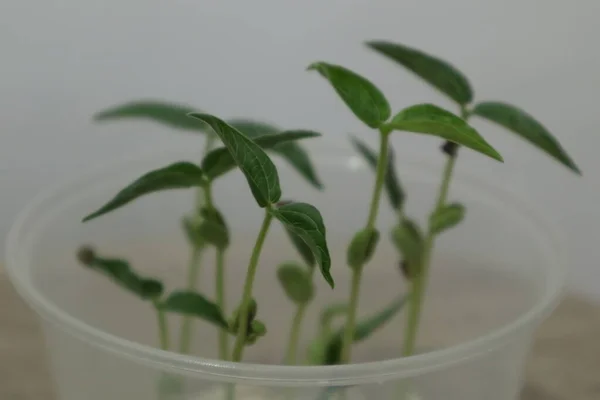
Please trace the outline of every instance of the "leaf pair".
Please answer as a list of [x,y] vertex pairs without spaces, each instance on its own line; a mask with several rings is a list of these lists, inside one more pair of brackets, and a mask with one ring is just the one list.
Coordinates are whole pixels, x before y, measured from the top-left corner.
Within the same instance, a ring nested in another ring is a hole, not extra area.
[[[208,125],[198,119],[190,118],[189,114],[200,111],[187,105],[170,103],[152,100],[140,100],[112,107],[95,115],[94,120],[99,121],[104,121],[124,119],[147,119],[171,128],[207,134],[214,134]],[[307,153],[299,144],[291,143],[274,143],[263,146],[280,155],[295,169],[315,187],[321,190],[322,184]],[[248,120],[236,119],[228,123],[246,134],[253,139],[260,136],[279,134],[280,130],[268,124]]]
[[[473,101],[473,90],[466,76],[451,64],[445,61],[410,47],[399,44],[382,41],[372,41],[367,43],[367,46],[411,71],[464,107]],[[485,118],[502,126],[515,133],[532,144],[576,173],[580,174],[580,170],[552,134],[539,122],[520,108],[501,102],[484,102],[476,104],[471,114]]]
[[[332,333],[319,336],[309,347],[309,363],[315,365],[333,365],[341,363],[341,355],[343,336],[345,329],[343,327]],[[353,338],[353,342],[359,342],[366,339],[392,319],[403,307],[406,301],[406,296],[400,296],[383,309],[371,316],[357,323]]]

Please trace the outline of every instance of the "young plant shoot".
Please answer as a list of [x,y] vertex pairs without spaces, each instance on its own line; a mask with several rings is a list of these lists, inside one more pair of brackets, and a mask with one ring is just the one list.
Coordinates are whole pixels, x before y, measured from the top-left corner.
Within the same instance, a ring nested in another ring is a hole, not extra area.
[[[191,249],[184,288],[168,292],[160,280],[141,276],[125,259],[100,257],[90,246],[81,248],[77,256],[82,265],[106,276],[124,289],[151,305],[156,312],[159,345],[162,350],[189,353],[193,336],[192,321],[199,318],[218,330],[218,354],[220,359],[241,363],[246,348],[268,333],[265,323],[258,319],[260,309],[254,288],[260,265],[273,219],[282,224],[301,260],[283,262],[276,270],[277,278],[294,309],[290,316],[289,338],[283,359],[285,364],[333,365],[352,362],[352,344],[365,340],[406,308],[405,332],[399,332],[398,354],[411,357],[417,350],[417,340],[436,237],[461,223],[466,215],[466,206],[450,199],[450,187],[460,146],[501,162],[503,158],[468,121],[474,116],[488,120],[516,134],[577,174],[581,171],[551,133],[528,113],[513,105],[496,101],[474,102],[474,92],[467,78],[452,65],[438,58],[400,44],[380,41],[367,42],[368,47],[412,72],[449,97],[457,106],[457,115],[433,104],[415,104],[394,112],[383,92],[366,78],[344,67],[326,62],[315,62],[307,68],[322,75],[357,119],[373,131],[379,145],[376,151],[356,136],[351,143],[375,173],[369,204],[365,206],[364,222],[353,232],[348,232],[349,241],[344,260],[350,270],[350,291],[345,302],[331,305],[322,310],[317,333],[305,350],[299,347],[307,310],[316,295],[314,271],[318,268],[326,283],[333,289],[332,262],[327,243],[327,230],[319,209],[307,203],[284,201],[278,170],[268,154],[278,155],[314,188],[321,190],[324,186],[307,153],[297,141],[319,137],[318,133],[308,130],[282,130],[269,124],[245,119],[224,120],[183,105],[154,101],[138,101],[120,105],[96,114],[97,121],[143,119],[176,129],[206,135],[205,145],[199,162],[177,161],[144,174],[119,191],[106,203],[82,220],[89,221],[120,209],[155,192],[191,189],[196,190],[196,199],[192,212],[182,218],[182,227]],[[245,271],[239,302],[232,313],[227,311],[225,274],[227,255],[234,241],[223,206],[214,195],[215,181],[234,170],[241,172],[256,203],[263,215]],[[405,206],[408,196],[401,184],[396,167],[397,158],[390,144],[390,137],[404,132],[431,136],[443,140],[441,148],[446,161],[434,206],[422,227],[408,215]],[[407,293],[393,293],[385,307],[362,319],[357,318],[362,280],[381,240],[377,224],[382,195],[384,190],[397,219],[389,236],[400,253],[400,264],[409,288]],[[211,248],[215,250],[214,301],[197,290],[203,253]],[[168,331],[167,312],[183,315],[179,340],[176,344]],[[307,351],[307,360],[299,360],[302,349]]]

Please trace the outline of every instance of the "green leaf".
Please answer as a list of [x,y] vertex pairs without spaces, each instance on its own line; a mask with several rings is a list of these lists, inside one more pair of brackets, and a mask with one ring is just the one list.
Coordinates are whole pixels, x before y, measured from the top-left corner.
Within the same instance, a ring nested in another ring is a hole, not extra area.
[[504,161],[499,153],[481,137],[479,133],[462,119],[448,111],[431,104],[419,104],[407,108],[403,110],[394,117],[390,123],[385,125],[385,129],[406,131],[437,136],[444,139],[472,149],[499,161]]
[[[311,184],[318,189],[322,189],[323,185],[317,174],[308,154],[304,148],[297,143],[291,141],[294,140],[302,139],[305,137],[299,137],[296,139],[289,135],[289,140],[280,140],[275,143],[269,143],[266,136],[262,141],[257,139],[262,136],[281,134],[281,130],[272,125],[245,119],[237,119],[228,121],[229,124],[252,139],[264,149],[269,149],[274,153],[280,155],[293,168]],[[311,132],[300,130],[288,130],[284,133],[297,132]],[[322,136],[318,133],[317,136]]]
[[[382,310],[373,315],[358,322],[354,331],[353,342],[356,343],[366,339],[392,319],[403,307],[406,302],[406,296],[403,295],[396,299]],[[343,338],[345,327],[342,327],[334,333],[326,337],[321,337],[317,339],[320,343],[312,346],[312,353],[309,360],[312,364],[323,365],[335,365],[341,363],[341,354]]]
[[375,251],[380,235],[378,230],[374,229],[363,229],[356,233],[349,245],[347,253],[347,264],[354,269],[362,268],[365,264],[369,262]]
[[392,230],[392,240],[393,242],[413,269],[421,265],[421,259],[423,251],[423,236],[415,222],[405,218]]
[[188,162],[178,162],[165,167],[147,173],[133,182],[123,189],[107,203],[97,210],[84,218],[83,223],[119,208],[144,195],[160,191],[176,189],[181,189],[201,186],[204,184],[205,176],[202,170],[197,166]]
[[197,232],[198,236],[204,241],[213,245],[217,248],[223,250],[229,246],[230,242],[228,228],[221,213],[215,209],[203,207],[201,210],[201,214],[203,220],[198,227]]
[[420,77],[447,95],[459,104],[464,105],[471,102],[473,98],[473,91],[469,82],[464,74],[447,62],[418,50],[400,44],[381,41],[371,41],[366,44],[379,53],[400,64]]
[[311,277],[306,269],[294,263],[284,263],[278,267],[277,274],[278,279],[282,286],[287,296],[296,304],[301,305],[310,302],[314,295],[314,289]]
[[275,166],[265,152],[253,141],[244,134],[229,125],[215,116],[204,114],[194,113],[189,115],[209,124],[222,141],[228,150],[236,164],[244,173],[253,195],[260,207],[266,207],[277,202],[281,196],[281,192],[278,174]]
[[391,113],[390,106],[387,100],[381,91],[372,83],[365,78],[341,66],[330,64],[323,62],[317,62],[309,65],[308,70],[317,70],[323,77],[329,81],[335,90],[345,103],[359,119],[371,128],[378,128],[390,117]]
[[228,324],[221,310],[217,305],[200,294],[192,291],[178,291],[171,294],[165,301],[160,304],[160,308],[165,311],[177,313],[200,318],[221,328],[228,329]]
[[205,244],[205,240],[199,235],[198,230],[202,220],[196,217],[186,216],[182,218],[182,227],[187,238],[190,244],[191,245],[197,248],[203,248]]
[[472,112],[473,115],[477,115],[500,125],[515,133],[531,143],[576,173],[581,174],[580,170],[553,135],[539,122],[530,115],[521,109],[509,104],[498,102],[483,102],[476,105]]
[[316,264],[316,260],[312,250],[306,243],[304,240],[286,226],[285,230],[289,237],[292,243],[301,257],[309,268],[314,268]]
[[92,249],[86,248],[82,248],[78,255],[80,262],[88,267],[105,275],[120,286],[128,290],[139,297],[145,300],[159,298],[163,292],[163,284],[159,281],[155,279],[145,278],[137,274],[126,260],[115,258],[103,258],[96,255]]
[[465,208],[462,204],[454,203],[442,207],[434,212],[429,219],[429,223],[430,229],[434,234],[438,234],[457,225],[463,220],[465,213]]
[[208,131],[208,126],[196,119],[190,118],[187,114],[200,111],[186,105],[165,102],[152,100],[140,100],[119,105],[105,110],[98,113],[94,116],[94,120],[99,121],[103,121],[125,119],[144,119],[153,121],[172,128],[205,133]]
[[283,223],[286,228],[289,229],[301,238],[311,249],[320,267],[321,273],[330,286],[334,288],[334,282],[330,273],[331,261],[326,239],[326,230],[320,212],[312,205],[305,203],[290,203],[271,210],[272,215]]
[[[390,148],[388,156],[388,164],[386,168],[385,183],[386,192],[393,209],[398,211],[402,209],[405,199],[405,194],[399,182],[396,172],[393,150]],[[352,136],[351,141],[356,150],[364,157],[367,162],[373,169],[375,171],[377,167],[378,157],[377,153],[370,148],[363,142]]]

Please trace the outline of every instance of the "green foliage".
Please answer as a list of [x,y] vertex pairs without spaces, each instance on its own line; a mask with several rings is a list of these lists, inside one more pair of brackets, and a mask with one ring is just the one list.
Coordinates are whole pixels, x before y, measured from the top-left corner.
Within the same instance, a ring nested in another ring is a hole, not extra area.
[[306,269],[297,264],[288,262],[279,266],[277,270],[277,277],[287,296],[295,303],[299,305],[306,304],[311,301],[314,295],[314,289],[311,276]]
[[369,262],[374,253],[379,240],[380,234],[377,229],[363,229],[356,233],[351,242],[348,248],[347,255],[347,264],[354,269],[360,268]]
[[403,110],[394,117],[391,122],[384,125],[385,129],[394,130],[407,131],[415,133],[420,133],[437,136],[446,140],[465,146],[499,161],[503,160],[499,153],[481,137],[479,133],[462,119],[451,113],[432,104],[419,104],[407,108]]
[[236,164],[244,174],[254,197],[260,207],[266,207],[277,202],[281,196],[281,192],[278,174],[275,166],[268,156],[260,147],[244,134],[229,125],[217,117],[207,114],[194,113],[189,115],[203,121],[208,124],[222,141],[228,150]]
[[473,98],[473,91],[468,80],[463,73],[447,62],[438,58],[413,48],[408,47],[400,44],[383,41],[371,41],[366,44],[374,50],[394,61],[411,71],[439,90],[447,95],[459,104],[464,105],[470,103]]
[[202,319],[220,328],[228,329],[228,324],[219,307],[213,302],[209,300],[199,293],[191,291],[178,291],[169,295],[167,299],[160,303],[159,308],[165,311],[177,313],[195,317]]
[[[343,327],[328,335],[321,335],[309,346],[309,363],[313,365],[335,365],[341,362],[342,339],[343,337],[344,329]],[[356,343],[365,340],[392,319],[403,307],[406,302],[406,296],[400,296],[383,309],[369,317],[358,322],[354,331],[353,342]]]
[[459,224],[464,218],[465,212],[465,208],[462,204],[455,203],[443,206],[435,211],[430,217],[429,222],[429,229],[434,234],[438,234]]
[[[394,151],[390,148],[387,159],[388,163],[385,176],[385,186],[387,195],[390,203],[393,209],[398,211],[402,209],[405,199],[405,195],[396,173],[395,160]],[[377,169],[378,156],[376,152],[369,147],[363,142],[356,138],[352,137],[351,141],[356,150],[360,153],[371,167],[375,170]]]
[[222,214],[216,209],[208,207],[203,207],[200,212],[203,219],[197,229],[197,234],[203,242],[210,243],[220,250],[224,250],[230,245],[229,231]]
[[167,190],[204,186],[205,180],[205,176],[202,170],[194,164],[187,162],[178,162],[165,167],[145,174],[123,189],[107,203],[97,210],[84,218],[83,221],[85,222],[112,211],[119,208],[144,195],[155,192]]
[[416,223],[405,217],[392,231],[392,241],[413,269],[421,265],[421,262],[423,250],[423,236]]
[[78,259],[84,265],[94,270],[103,274],[122,287],[144,300],[156,300],[163,294],[163,284],[158,280],[149,278],[145,278],[137,274],[131,267],[127,260],[115,258],[105,258],[97,256],[91,248],[83,247],[78,253]]
[[309,268],[314,268],[316,264],[315,256],[312,250],[303,239],[286,226],[285,230],[298,253]]
[[272,215],[285,225],[285,227],[293,232],[307,244],[311,249],[320,267],[321,273],[329,285],[333,288],[335,284],[330,273],[331,261],[326,240],[326,231],[324,223],[320,213],[314,206],[306,203],[289,203],[271,210]]
[[161,101],[149,100],[138,100],[115,106],[97,113],[93,118],[97,121],[103,121],[127,119],[143,119],[155,122],[171,128],[204,133],[208,132],[208,126],[200,121],[192,119],[187,116],[190,113],[200,111],[187,105],[170,103]]
[[496,123],[515,133],[567,167],[576,173],[581,174],[580,170],[553,135],[539,122],[529,114],[519,108],[509,104],[498,102],[481,102],[476,105],[472,111],[472,115],[476,115]]
[[329,81],[335,90],[345,103],[359,119],[371,128],[379,128],[391,115],[390,105],[381,91],[372,83],[365,78],[341,66],[330,64],[323,62],[317,62],[310,65],[307,69],[318,71],[323,77]]

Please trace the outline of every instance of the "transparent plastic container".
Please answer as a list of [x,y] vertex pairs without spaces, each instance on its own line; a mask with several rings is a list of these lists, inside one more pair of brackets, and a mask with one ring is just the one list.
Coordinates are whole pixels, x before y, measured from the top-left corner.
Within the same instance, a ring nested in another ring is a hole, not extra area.
[[[163,278],[170,289],[183,287],[189,250],[180,227],[181,216],[191,210],[194,196],[191,191],[174,191],[151,195],[97,220],[82,225],[81,218],[107,200],[125,184],[145,172],[177,160],[197,160],[197,150],[177,147],[108,167],[39,197],[20,215],[7,241],[8,272],[19,293],[40,316],[59,400],[157,400],[162,384],[162,399],[226,399],[227,390],[234,387],[237,400],[262,399],[320,400],[331,399],[516,400],[523,380],[523,369],[535,328],[556,304],[563,281],[563,258],[551,229],[531,206],[479,179],[458,174],[452,184],[450,198],[467,205],[466,221],[437,239],[429,288],[418,343],[418,355],[400,359],[405,313],[401,314],[366,341],[354,346],[352,365],[334,366],[281,366],[293,309],[277,282],[275,271],[281,261],[299,259],[277,223],[267,237],[255,286],[260,318],[266,322],[268,334],[247,350],[243,365],[216,360],[217,336],[214,329],[201,321],[195,322],[191,356],[155,349],[158,334],[153,308],[78,264],[74,255],[81,244],[91,244],[104,255],[124,257],[145,274]],[[310,308],[301,333],[302,355],[308,342],[315,336],[319,309],[328,303],[347,300],[349,271],[345,264],[346,243],[365,220],[374,174],[349,148],[322,144],[312,154],[327,189],[322,194],[312,188],[284,163],[277,160],[285,197],[314,203],[322,212],[327,225],[336,289],[331,291],[318,276],[317,296]],[[238,303],[248,258],[262,217],[240,173],[234,171],[217,184],[214,190],[219,206],[225,211],[234,241],[227,257],[228,311]],[[379,221],[382,238],[376,256],[366,268],[361,292],[359,317],[378,310],[407,288],[399,269],[399,256],[389,240],[389,233],[396,220],[384,196]],[[422,221],[433,205],[440,178],[440,165],[398,156],[398,172],[408,193],[407,214]],[[209,250],[204,260],[200,288],[207,296],[213,296],[214,254]],[[177,339],[181,317],[170,315],[171,340]]]

